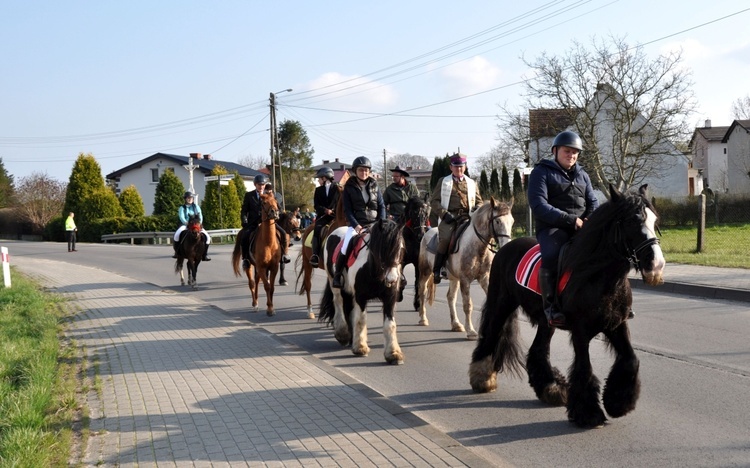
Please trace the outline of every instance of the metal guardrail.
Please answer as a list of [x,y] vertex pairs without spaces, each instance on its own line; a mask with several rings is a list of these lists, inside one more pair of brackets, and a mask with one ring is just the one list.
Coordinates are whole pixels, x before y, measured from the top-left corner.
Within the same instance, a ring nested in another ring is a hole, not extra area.
[[[162,240],[166,240],[165,244],[171,244],[174,235],[174,231],[154,231],[150,232],[132,232],[101,235],[101,240],[106,243],[112,241],[130,240],[130,244],[134,244],[134,239],[153,239],[155,244],[156,243],[162,244]],[[209,235],[213,238],[215,237],[236,236],[241,229],[237,228],[231,229],[208,230]]]

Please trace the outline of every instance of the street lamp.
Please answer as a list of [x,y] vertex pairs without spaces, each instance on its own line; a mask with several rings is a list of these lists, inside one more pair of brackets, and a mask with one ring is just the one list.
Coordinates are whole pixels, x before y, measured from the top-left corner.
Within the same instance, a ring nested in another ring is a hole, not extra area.
[[[270,149],[272,179],[272,183],[275,191],[277,189],[275,176],[276,174],[276,168],[278,153],[277,140],[276,109],[275,102],[276,95],[285,92],[292,92],[291,87],[274,93],[270,93],[269,103],[270,109]],[[281,178],[281,166],[279,161],[280,190],[282,198],[282,205],[284,202],[283,181]]]

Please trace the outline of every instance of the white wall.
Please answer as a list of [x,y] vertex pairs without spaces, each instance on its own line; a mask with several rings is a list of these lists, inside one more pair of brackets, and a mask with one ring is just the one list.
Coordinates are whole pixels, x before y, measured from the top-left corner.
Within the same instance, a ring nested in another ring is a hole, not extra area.
[[746,194],[750,193],[750,176],[747,175],[750,170],[750,135],[741,125],[735,125],[733,130],[728,139],[727,144],[729,194]]

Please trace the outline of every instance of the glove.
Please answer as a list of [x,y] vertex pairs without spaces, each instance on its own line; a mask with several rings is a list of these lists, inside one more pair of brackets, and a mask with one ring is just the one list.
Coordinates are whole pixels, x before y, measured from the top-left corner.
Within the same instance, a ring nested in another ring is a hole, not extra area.
[[446,211],[441,219],[445,222],[449,224],[451,224],[455,223],[456,219],[455,218],[451,213]]

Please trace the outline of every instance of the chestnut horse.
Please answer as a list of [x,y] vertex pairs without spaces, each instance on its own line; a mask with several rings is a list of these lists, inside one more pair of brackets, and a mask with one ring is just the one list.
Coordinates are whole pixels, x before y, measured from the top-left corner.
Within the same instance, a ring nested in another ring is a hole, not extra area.
[[187,229],[182,233],[181,238],[180,245],[177,251],[177,259],[175,263],[175,273],[179,273],[182,287],[186,284],[183,271],[183,263],[187,259],[188,285],[197,290],[197,281],[196,279],[198,266],[202,259],[206,247],[206,241],[201,232],[202,226],[197,215],[191,215],[188,220]]
[[[260,194],[262,219],[260,226],[256,230],[256,235],[253,248],[250,254],[250,267],[245,272],[252,295],[252,304],[254,313],[258,311],[258,296],[259,278],[263,283],[267,298],[267,316],[275,315],[273,303],[274,283],[279,267],[281,256],[281,247],[278,240],[276,228],[276,222],[279,216],[279,210],[273,194]],[[232,256],[233,269],[236,276],[241,276],[241,269],[240,262],[242,255],[242,242],[249,242],[247,232],[244,228],[237,236]],[[254,275],[250,272],[254,268]]]
[[[556,329],[548,324],[540,295],[533,281],[537,256],[530,250],[538,244],[534,238],[521,238],[511,241],[499,250],[492,264],[487,299],[482,311],[478,342],[473,353],[469,373],[471,386],[475,392],[491,392],[497,389],[497,373],[520,374],[525,366],[530,384],[541,401],[556,406],[566,405],[568,419],[579,427],[588,428],[601,426],[607,420],[599,402],[600,384],[592,369],[589,354],[589,342],[601,332],[616,357],[607,378],[602,398],[604,408],[611,417],[622,417],[634,409],[640,392],[639,361],[631,344],[627,317],[633,300],[628,275],[632,267],[640,271],[645,283],[651,285],[661,284],[665,262],[656,233],[657,213],[648,199],[645,184],[638,193],[621,193],[610,185],[610,200],[596,209],[569,243],[560,261],[561,278],[557,303],[566,317],[574,352],[574,361],[570,366],[568,380],[550,363],[550,341]],[[519,308],[527,315],[531,324],[537,326],[537,333],[523,363],[523,351],[520,344],[517,316]]]
[[[314,223],[305,229],[302,235],[302,244],[300,253],[295,262],[295,269],[297,272],[297,285],[302,278],[302,283],[299,289],[299,295],[306,294],[308,318],[315,319],[311,299],[312,277],[315,268],[310,263],[310,259],[312,255],[312,248],[308,246],[313,237]],[[334,211],[335,215],[335,219],[328,227],[323,229],[321,233],[320,246],[324,246],[327,235],[339,227],[348,225],[343,210],[343,196],[340,195],[337,205]],[[318,269],[325,269],[321,251]],[[343,187],[339,184],[333,185],[342,193]]]

